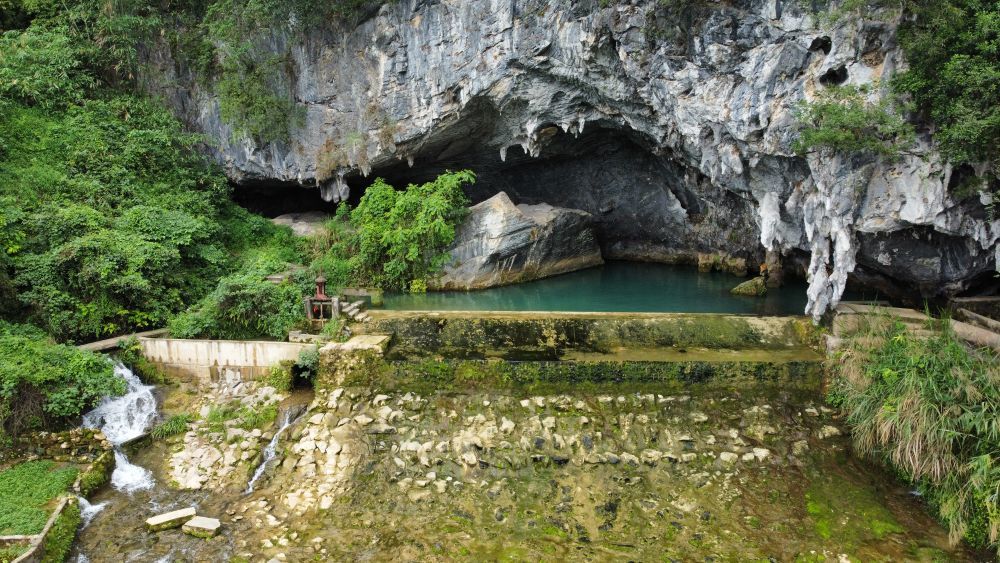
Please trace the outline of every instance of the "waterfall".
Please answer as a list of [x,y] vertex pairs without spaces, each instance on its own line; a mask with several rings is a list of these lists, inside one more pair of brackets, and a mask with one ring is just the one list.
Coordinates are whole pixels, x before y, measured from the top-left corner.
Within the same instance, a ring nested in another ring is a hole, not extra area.
[[271,460],[273,460],[276,455],[277,444],[282,433],[298,419],[304,411],[296,409],[289,409],[284,413],[283,422],[268,444],[265,448],[262,462],[257,468],[254,473],[248,484],[245,494],[253,493],[254,489],[254,485],[258,479],[262,476]]
[[130,462],[119,446],[142,435],[157,417],[157,404],[152,392],[153,386],[145,385],[130,369],[119,363],[115,363],[115,374],[125,380],[127,387],[126,394],[119,397],[107,397],[94,409],[83,416],[83,427],[100,429],[115,448],[116,465],[111,482],[115,489],[128,493],[140,490],[150,489],[155,485],[151,472]]
[[92,504],[84,497],[77,496],[81,519],[82,519],[81,528],[85,528],[90,523],[94,516],[107,506],[107,501],[102,503]]

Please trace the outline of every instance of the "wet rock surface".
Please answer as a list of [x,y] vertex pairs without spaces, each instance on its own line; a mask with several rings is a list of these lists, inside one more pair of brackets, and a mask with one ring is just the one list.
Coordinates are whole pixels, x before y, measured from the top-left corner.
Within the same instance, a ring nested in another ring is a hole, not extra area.
[[[171,484],[177,488],[195,490],[205,488],[217,490],[229,486],[245,486],[246,474],[252,470],[260,460],[261,451],[272,435],[261,428],[242,427],[238,409],[255,412],[262,412],[266,409],[277,410],[277,404],[286,397],[273,388],[251,382],[223,380],[207,391],[201,401],[196,404],[200,417],[188,426],[187,430],[166,462]],[[210,420],[213,409],[226,409],[230,414],[214,422]]]
[[92,535],[116,515],[112,508],[101,514],[81,540],[93,558],[151,560],[165,553],[200,560],[240,556],[250,560],[384,560],[527,559],[542,560],[757,559],[834,561],[846,557],[863,560],[968,559],[967,553],[948,548],[946,532],[927,515],[917,501],[886,476],[850,457],[842,423],[810,392],[754,389],[634,387],[611,386],[540,392],[508,390],[422,395],[409,391],[348,388],[319,393],[282,445],[282,465],[249,497],[201,490],[201,504],[223,515],[219,539],[194,544],[178,530],[162,532],[147,559],[144,540],[97,542]]
[[451,262],[445,266],[441,276],[431,283],[435,289],[459,290],[480,289],[532,280],[604,264],[592,223],[592,216],[584,211],[554,207],[546,204],[530,205],[515,205],[505,192],[500,193],[472,207],[456,234],[456,239],[450,250]]

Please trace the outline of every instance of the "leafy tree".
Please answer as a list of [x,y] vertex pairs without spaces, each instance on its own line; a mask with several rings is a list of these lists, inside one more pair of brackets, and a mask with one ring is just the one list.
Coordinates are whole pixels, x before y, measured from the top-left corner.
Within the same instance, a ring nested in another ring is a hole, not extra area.
[[16,100],[44,107],[64,106],[76,102],[80,102],[95,84],[94,78],[84,69],[76,42],[69,36],[65,27],[49,29],[33,27],[23,31],[9,31],[0,35],[0,101]]
[[992,165],[994,182],[1000,175],[1000,4],[992,0],[910,0],[909,7],[914,15],[900,29],[900,43],[906,54],[910,68],[898,76],[894,84],[899,91],[912,95],[920,115],[935,125],[935,136],[947,156],[957,163],[987,163]]
[[469,202],[462,186],[475,182],[475,173],[465,170],[457,172],[446,172],[433,181],[420,185],[409,185],[405,191],[398,191],[381,179],[377,179],[365,192],[358,205],[351,213],[351,222],[357,230],[356,253],[351,259],[356,277],[363,282],[386,288],[400,289],[407,288],[415,281],[419,284],[440,270],[448,259],[447,247],[454,241],[456,227],[464,216]]

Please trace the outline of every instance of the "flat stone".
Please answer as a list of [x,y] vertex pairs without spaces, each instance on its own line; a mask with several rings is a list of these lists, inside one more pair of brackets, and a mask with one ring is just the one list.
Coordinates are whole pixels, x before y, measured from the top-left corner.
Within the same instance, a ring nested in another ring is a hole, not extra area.
[[193,506],[187,508],[181,509],[161,514],[147,519],[146,524],[148,530],[154,532],[175,528],[180,526],[196,515],[196,510]]
[[182,528],[182,531],[190,535],[201,538],[210,538],[215,536],[218,532],[221,525],[219,519],[196,516],[185,523]]
[[816,433],[819,439],[824,439],[841,435],[842,433],[840,429],[834,426],[826,425],[819,429]]

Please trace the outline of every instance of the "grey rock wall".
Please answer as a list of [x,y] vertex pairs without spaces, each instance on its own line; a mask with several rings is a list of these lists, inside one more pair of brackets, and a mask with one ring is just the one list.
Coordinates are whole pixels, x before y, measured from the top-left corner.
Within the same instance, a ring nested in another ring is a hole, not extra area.
[[678,261],[711,251],[763,262],[766,249],[780,252],[810,278],[808,313],[819,315],[839,299],[850,275],[897,295],[932,297],[964,291],[998,266],[1000,221],[988,219],[981,199],[956,200],[947,190],[953,171],[924,136],[912,153],[895,162],[818,153],[798,157],[791,148],[796,135],[795,107],[829,83],[877,84],[905,64],[896,44],[894,16],[822,24],[802,7],[804,0],[699,0],[708,7],[703,18],[672,18],[656,0],[632,0],[601,8],[597,0],[402,0],[386,4],[355,28],[332,28],[294,41],[279,35],[261,41],[263,47],[292,55],[294,96],[306,111],[305,122],[293,130],[290,142],[259,145],[249,140],[231,140],[231,130],[219,118],[217,101],[177,66],[163,47],[149,54],[157,69],[152,87],[163,93],[191,125],[216,139],[215,154],[236,182],[291,182],[318,186],[330,202],[356,194],[374,174],[399,182],[423,180],[446,168],[471,168],[480,175],[473,197],[481,201],[504,189],[518,203],[549,203],[592,213],[606,257]]

